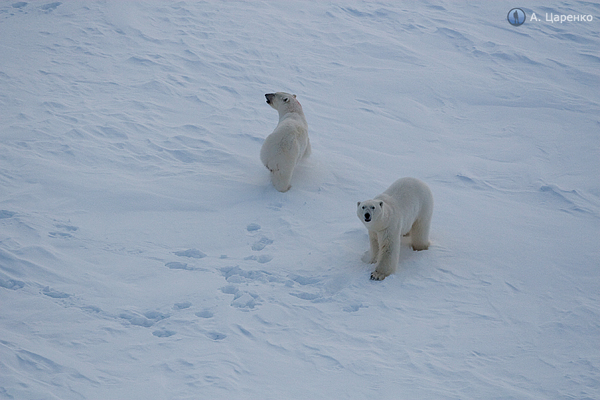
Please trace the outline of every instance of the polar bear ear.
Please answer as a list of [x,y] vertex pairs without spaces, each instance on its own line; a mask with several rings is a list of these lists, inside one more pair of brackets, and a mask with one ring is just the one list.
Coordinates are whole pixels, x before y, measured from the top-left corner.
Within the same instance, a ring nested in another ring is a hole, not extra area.
[[357,207],[359,207],[361,203],[359,200],[357,203]]
[[380,201],[379,203],[380,207],[383,207],[383,201]]
[[293,97],[296,98],[296,96],[297,95],[293,94]]

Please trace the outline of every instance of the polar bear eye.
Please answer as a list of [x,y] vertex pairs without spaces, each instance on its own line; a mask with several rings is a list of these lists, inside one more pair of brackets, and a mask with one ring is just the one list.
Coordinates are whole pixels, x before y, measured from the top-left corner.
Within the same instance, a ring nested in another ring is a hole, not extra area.
[[285,101],[283,102],[287,102],[285,103],[289,102],[289,98],[287,97],[286,96],[283,100]]

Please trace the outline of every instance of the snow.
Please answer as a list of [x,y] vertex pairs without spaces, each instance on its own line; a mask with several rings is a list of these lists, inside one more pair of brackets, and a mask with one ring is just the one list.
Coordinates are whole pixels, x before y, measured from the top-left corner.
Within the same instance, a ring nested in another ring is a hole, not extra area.
[[[0,6],[0,399],[302,399],[307,398],[600,399],[600,139],[599,4],[575,1],[540,3],[523,10],[541,19],[514,28],[506,20],[510,2],[230,2],[8,1]],[[368,281],[372,266],[359,261],[368,244],[367,232],[355,215],[356,202],[374,197],[403,175],[427,181],[435,197],[431,249],[415,253],[404,243],[398,272],[381,282]],[[276,192],[259,158],[261,144],[277,123],[277,113],[263,101],[265,92],[295,92],[306,113],[313,152],[296,170],[289,193]],[[552,23],[543,20],[545,15],[593,15],[593,22]]]

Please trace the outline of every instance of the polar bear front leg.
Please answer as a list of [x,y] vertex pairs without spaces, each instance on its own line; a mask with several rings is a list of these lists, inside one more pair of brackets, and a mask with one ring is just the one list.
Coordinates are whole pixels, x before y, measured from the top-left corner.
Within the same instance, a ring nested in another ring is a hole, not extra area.
[[397,233],[390,233],[388,228],[383,231],[378,233],[379,251],[376,269],[371,274],[370,280],[382,280],[386,277],[395,272],[399,259],[399,255],[400,241]]
[[379,250],[379,243],[377,237],[377,233],[373,231],[368,231],[369,236],[370,248],[367,252],[365,252],[361,259],[363,262],[373,264],[377,262]]

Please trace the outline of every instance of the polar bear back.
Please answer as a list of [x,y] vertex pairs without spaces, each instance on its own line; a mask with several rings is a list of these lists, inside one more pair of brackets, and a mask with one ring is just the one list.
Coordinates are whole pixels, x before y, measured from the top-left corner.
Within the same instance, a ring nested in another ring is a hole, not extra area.
[[401,217],[401,222],[400,230],[402,235],[407,234],[416,220],[421,220],[429,225],[433,211],[433,196],[431,191],[425,183],[415,178],[407,177],[396,180],[386,191],[376,197],[385,200],[394,210],[393,214]]
[[267,137],[261,149],[260,159],[267,168],[271,168],[270,164],[288,163],[294,165],[304,156],[307,148],[308,142],[305,138],[307,135],[307,130],[302,124],[295,121],[283,120],[277,127],[272,134]]

